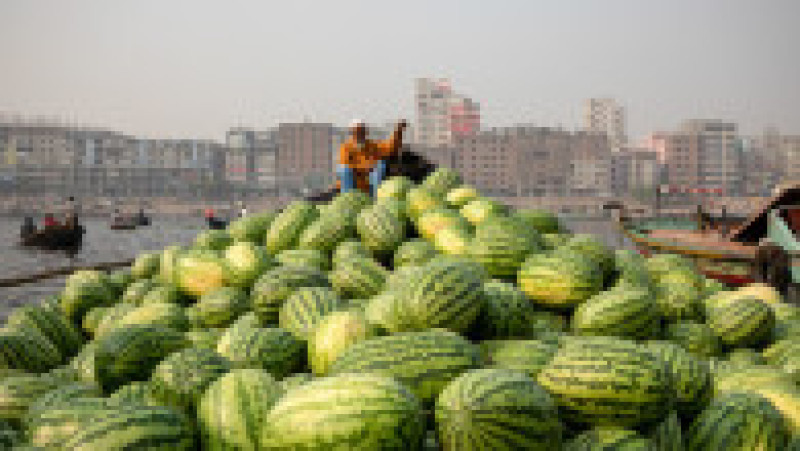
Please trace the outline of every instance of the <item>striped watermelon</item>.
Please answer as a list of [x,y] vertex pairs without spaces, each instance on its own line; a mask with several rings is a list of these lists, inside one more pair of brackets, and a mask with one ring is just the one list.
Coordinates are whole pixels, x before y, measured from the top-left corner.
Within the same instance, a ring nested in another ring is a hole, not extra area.
[[646,268],[646,259],[640,254],[630,250],[624,249],[615,251],[614,256],[615,268],[618,275],[615,284],[624,286],[641,288],[650,291],[654,290],[654,282],[650,274]]
[[376,254],[385,254],[393,252],[402,242],[405,237],[405,227],[406,223],[404,218],[390,208],[382,204],[376,204],[362,210],[359,214],[356,220],[356,229],[362,241],[368,250]]
[[706,358],[721,355],[721,341],[706,324],[687,321],[683,321],[668,325],[666,331],[666,335],[669,340],[678,344],[691,353],[702,358]]
[[160,254],[145,252],[138,255],[131,266],[130,270],[131,276],[134,280],[147,279],[152,277],[159,272]]
[[358,213],[365,207],[371,203],[369,195],[359,190],[351,190],[351,191],[337,195],[329,204],[325,205],[320,216],[340,218],[343,221],[352,223],[355,219]]
[[100,380],[98,376],[96,354],[98,341],[92,341],[85,345],[77,355],[71,359],[68,366],[78,374],[78,379],[85,382],[97,384],[99,385]]
[[0,421],[0,449],[18,449],[14,447],[21,441],[21,434],[17,431],[9,424],[3,421]]
[[570,235],[566,233],[542,233],[541,235],[543,248],[547,250],[553,250],[565,244],[570,239]]
[[255,311],[263,325],[272,325],[278,323],[279,311],[284,302],[298,287],[331,287],[328,279],[324,273],[314,267],[290,266],[281,266],[265,272],[252,287],[251,302]]
[[280,327],[302,340],[307,340],[315,327],[326,314],[336,310],[341,306],[342,302],[338,295],[330,288],[312,287],[310,288],[301,288],[289,297],[280,310],[279,321]]
[[122,295],[120,302],[136,305],[140,305],[142,300],[148,292],[152,290],[157,285],[154,279],[142,279],[133,282],[128,286]]
[[685,447],[684,442],[684,434],[680,420],[676,411],[672,411],[667,414],[664,420],[654,427],[650,433],[650,437],[654,444],[656,451],[684,451]]
[[195,249],[217,251],[221,251],[233,243],[233,239],[226,230],[219,230],[213,229],[211,230],[206,230],[197,235],[193,247]]
[[774,313],[769,307],[761,301],[753,297],[745,297],[710,307],[707,311],[707,324],[726,346],[742,346],[757,345],[771,338],[775,320]]
[[533,305],[517,287],[510,283],[494,280],[483,283],[481,288],[485,302],[483,307],[471,329],[473,335],[482,340],[491,339],[516,338],[531,338],[533,331],[533,319],[535,312]]
[[706,409],[695,418],[687,434],[686,449],[690,451],[698,450],[709,451],[748,451],[752,450],[775,451],[786,449],[789,438],[780,413],[769,401],[754,393],[730,393],[716,397]]
[[325,375],[333,362],[351,345],[375,335],[373,328],[367,322],[361,313],[350,311],[331,312],[322,317],[309,336],[308,351],[308,361],[312,370],[315,375]]
[[280,265],[287,266],[295,266],[315,268],[321,271],[326,271],[330,269],[331,264],[328,256],[319,250],[305,249],[289,249],[282,252],[276,256],[276,260]]
[[561,409],[563,419],[572,423],[589,425],[630,427],[659,421],[668,410],[672,401],[672,389],[671,380],[664,361],[654,354],[630,341],[605,337],[567,339],[549,363],[538,375],[539,383],[554,396]]
[[237,242],[226,248],[223,255],[229,271],[229,284],[234,286],[246,288],[250,287],[255,280],[265,271],[274,265],[273,261],[266,252],[264,248],[249,242]]
[[566,255],[562,253],[557,255],[553,254],[534,254],[527,258],[521,266],[517,276],[518,286],[533,302],[552,307],[574,307],[599,292],[602,287],[602,274],[597,266],[587,259],[575,254]]
[[12,329],[19,327],[35,329],[57,347],[61,355],[65,357],[72,357],[78,352],[84,341],[79,330],[67,320],[63,313],[57,310],[35,305],[26,305],[15,309],[7,318],[6,326]]
[[20,426],[23,419],[28,409],[37,399],[58,386],[58,383],[52,378],[40,375],[21,374],[23,375],[8,376],[0,381],[0,421],[4,421],[8,422],[13,426]]
[[86,421],[64,444],[64,449],[87,451],[138,449],[195,450],[197,445],[190,419],[173,409],[161,406],[147,406],[131,405],[104,409],[92,416],[90,421]]
[[564,229],[557,216],[548,210],[534,209],[522,209],[516,211],[515,216],[520,219],[533,229],[542,234],[552,234],[559,233]]
[[75,399],[103,397],[100,388],[94,384],[83,382],[76,382],[55,387],[37,398],[28,408],[23,419],[23,424],[27,426],[33,424],[42,413],[53,408],[65,407],[71,405]]
[[560,449],[562,426],[557,417],[556,405],[548,393],[544,390],[527,374],[511,370],[499,369],[475,369],[462,374],[447,385],[436,400],[435,415],[440,445],[442,450],[527,450]]
[[390,450],[420,449],[424,436],[424,420],[419,401],[402,385],[390,378],[376,375],[356,375],[352,374],[313,380],[289,391],[273,406],[263,424],[261,447],[267,450]]
[[93,337],[96,339],[106,334],[116,328],[116,324],[129,313],[137,309],[138,305],[124,303],[121,303],[105,307],[102,316],[94,328]]
[[189,323],[182,306],[170,303],[154,303],[138,307],[126,314],[114,324],[113,329],[126,327],[132,325],[153,325],[166,327],[179,331],[188,331]]
[[597,238],[591,235],[585,234],[576,234],[571,236],[567,242],[554,251],[557,254],[578,254],[592,262],[595,266],[599,267],[605,282],[607,278],[613,275],[615,263],[615,256],[614,252]]
[[332,285],[336,291],[341,297],[346,299],[353,298],[366,298],[371,297],[379,293],[383,288],[388,271],[384,268],[376,261],[370,258],[362,258],[354,257],[337,262],[337,266],[328,275]]
[[277,378],[282,378],[292,373],[301,367],[303,361],[305,350],[304,344],[286,330],[279,328],[270,328],[235,326],[228,329],[220,338],[215,349],[218,354],[228,359],[234,368],[251,369],[264,369]]
[[563,449],[566,451],[662,451],[657,449],[655,444],[649,439],[640,435],[637,431],[633,430],[616,427],[597,427],[583,432],[565,444]]
[[231,370],[231,362],[214,351],[201,348],[188,348],[171,354],[159,363],[153,371],[150,379],[154,389],[154,397],[164,404],[178,408],[187,413],[192,412],[206,388],[218,378]]
[[446,194],[445,199],[450,206],[454,208],[460,208],[462,207],[479,196],[478,192],[473,186],[463,185],[452,189]]
[[663,341],[649,341],[647,346],[667,363],[667,369],[671,377],[675,394],[677,411],[685,417],[694,415],[705,407],[713,392],[712,376],[706,361],[698,359],[676,344]]
[[480,366],[481,362],[478,348],[457,334],[443,330],[434,329],[421,332],[410,332],[372,338],[351,345],[330,367],[329,374],[334,375],[349,373],[369,373],[393,377],[408,387],[424,402],[432,402],[448,382],[466,370]]
[[46,410],[36,417],[27,428],[27,435],[29,442],[36,450],[45,449],[63,449],[64,443],[73,437],[99,416],[114,408],[106,398],[97,398],[85,398],[75,399],[68,405],[63,405]]
[[310,203],[303,201],[295,201],[287,206],[282,212],[278,214],[272,222],[266,234],[265,241],[265,247],[271,254],[276,255],[282,251],[293,247],[303,230],[318,216],[315,207]]
[[368,258],[371,256],[369,252],[361,241],[348,240],[340,243],[339,244],[334,251],[332,257],[332,262],[333,266],[338,265],[338,262],[345,260],[351,257],[361,257]]
[[200,347],[210,349],[216,349],[217,343],[225,330],[224,329],[208,328],[203,329],[194,329],[186,332],[185,336],[188,341],[188,346],[195,347]]
[[529,254],[541,250],[540,240],[530,231],[524,231],[518,221],[504,217],[496,217],[484,221],[476,228],[474,237],[469,246],[469,255],[474,259],[484,265],[491,276],[502,278],[511,278],[515,277],[521,265]]
[[428,261],[436,255],[436,250],[430,243],[422,239],[412,239],[402,243],[395,251],[393,259],[393,264],[395,269],[409,265],[422,265]]
[[379,202],[388,199],[394,199],[403,200],[407,192],[412,186],[413,184],[410,179],[404,176],[394,176],[388,178],[382,182],[376,191],[376,200]]
[[120,405],[160,405],[156,398],[154,386],[148,381],[135,381],[122,386],[109,396],[109,399]]
[[433,244],[436,250],[446,255],[455,256],[469,256],[469,247],[473,237],[467,228],[455,226],[457,227],[448,227],[438,230],[433,239]]
[[432,241],[438,232],[443,229],[456,227],[468,230],[470,227],[469,223],[454,210],[446,208],[438,208],[423,212],[416,222],[418,232],[420,236],[430,241]]
[[275,216],[274,212],[267,211],[252,215],[239,218],[231,222],[226,229],[233,240],[237,242],[250,242],[254,244],[261,244],[267,229]]
[[263,370],[249,369],[235,369],[220,377],[207,388],[199,401],[197,414],[203,449],[212,450],[232,449],[253,450],[259,449],[261,427],[270,409],[284,392],[272,376]]
[[397,304],[397,294],[392,291],[385,291],[369,300],[364,310],[364,317],[370,325],[375,326],[380,330],[397,332],[403,329],[399,321],[396,308]]
[[228,284],[231,276],[230,271],[224,259],[219,257],[217,253],[208,251],[195,251],[183,253],[178,259],[176,269],[177,285],[181,292],[188,296],[195,298]]
[[575,333],[581,335],[617,336],[625,338],[637,338],[641,339],[654,338],[660,333],[660,316],[655,302],[648,291],[637,287],[624,287],[620,286],[609,290],[601,292],[590,298],[578,306],[573,315],[572,326]]
[[159,273],[155,279],[166,285],[177,285],[177,265],[178,259],[183,250],[180,246],[174,245],[165,248],[160,255]]
[[800,391],[797,386],[796,381],[791,375],[778,371],[769,366],[750,366],[752,367],[734,369],[724,372],[717,372],[714,376],[714,387],[715,395],[719,396],[729,393],[747,392],[756,394],[766,399],[782,414],[786,428],[791,433],[800,434]]
[[98,340],[94,352],[94,365],[97,378],[106,393],[110,393],[123,385],[136,380],[146,380],[155,366],[166,356],[186,345],[187,341],[183,334],[177,331],[160,326],[146,325],[132,325],[109,332]]
[[114,291],[106,283],[104,274],[98,271],[90,270],[80,270],[73,273],[67,278],[64,288],[59,297],[60,305],[67,317],[75,324],[79,324],[84,314],[93,307],[111,304],[114,300]]
[[326,253],[332,252],[340,242],[353,238],[355,234],[354,227],[351,220],[331,214],[330,215],[321,217],[310,224],[302,233],[299,238],[297,248],[304,249],[314,250]]
[[226,327],[250,307],[248,297],[244,290],[233,287],[223,287],[216,290],[208,292],[199,298],[197,302],[193,307],[197,314],[202,325],[206,327]]
[[669,321],[692,320],[699,320],[702,316],[702,305],[701,300],[704,293],[702,287],[698,285],[699,278],[692,272],[675,270],[661,275],[655,284],[656,300],[662,315]]
[[456,260],[441,259],[432,261],[421,267],[419,278],[410,280],[397,292],[397,307],[398,321],[406,331],[421,330],[432,328],[444,328],[459,332],[466,331],[482,309],[485,301],[483,294],[481,274],[472,266]]
[[420,186],[411,188],[407,193],[406,198],[406,208],[408,217],[412,219],[418,219],[424,212],[444,206],[442,199],[431,192],[432,191]]
[[0,330],[0,368],[23,370],[32,373],[39,373],[44,372],[57,366],[63,361],[63,357],[57,348],[48,339],[35,329],[22,325],[12,328]]
[[434,194],[439,197],[443,197],[451,190],[462,184],[460,173],[450,168],[444,167],[440,167],[426,177],[420,185]]
[[[105,306],[99,306],[91,309],[85,314],[81,322],[81,328],[90,336],[95,336],[98,327],[111,307]],[[126,303],[121,305],[127,305]]]
[[182,295],[176,286],[172,285],[167,285],[165,286],[155,286],[142,297],[140,305],[157,304],[169,303],[172,304],[185,304],[187,299]]
[[479,197],[467,203],[460,209],[460,213],[467,221],[476,226],[491,217],[502,216],[505,214],[505,209],[499,202],[489,199]]
[[556,344],[538,340],[489,340],[481,342],[480,347],[487,367],[512,370],[524,372],[533,377],[537,377],[538,373],[548,364],[555,354],[558,348]]

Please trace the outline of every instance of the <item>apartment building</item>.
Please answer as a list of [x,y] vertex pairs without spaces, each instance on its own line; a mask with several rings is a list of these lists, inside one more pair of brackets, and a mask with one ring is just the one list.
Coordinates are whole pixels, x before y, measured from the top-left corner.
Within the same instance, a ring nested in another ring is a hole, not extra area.
[[589,131],[603,133],[605,133],[608,137],[610,149],[614,152],[620,152],[627,143],[626,126],[626,116],[625,109],[613,99],[609,98],[592,98],[585,101],[583,114],[584,120],[584,128]]
[[334,168],[334,152],[343,137],[340,131],[335,130],[332,124],[320,123],[283,123],[278,126],[277,133],[277,151],[275,163],[278,185],[290,191],[296,192],[319,189],[327,185],[333,180]]
[[424,146],[431,147],[452,145],[456,138],[475,134],[480,128],[480,111],[479,104],[471,99],[453,91],[450,81],[444,78],[420,78],[415,81],[415,101],[416,119],[414,135],[414,143]]

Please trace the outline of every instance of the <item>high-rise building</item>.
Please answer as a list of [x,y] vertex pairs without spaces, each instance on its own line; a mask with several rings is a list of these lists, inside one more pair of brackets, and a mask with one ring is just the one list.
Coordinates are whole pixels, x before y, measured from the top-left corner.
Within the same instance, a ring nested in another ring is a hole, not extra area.
[[478,103],[469,98],[454,92],[448,79],[440,79],[420,78],[416,80],[415,91],[416,119],[414,139],[415,143],[425,146],[434,147],[451,145],[456,137],[473,135],[480,130],[480,111]]
[[584,106],[584,128],[589,131],[605,133],[608,137],[610,149],[614,152],[620,152],[627,143],[625,110],[614,99],[608,98],[592,98],[586,100]]

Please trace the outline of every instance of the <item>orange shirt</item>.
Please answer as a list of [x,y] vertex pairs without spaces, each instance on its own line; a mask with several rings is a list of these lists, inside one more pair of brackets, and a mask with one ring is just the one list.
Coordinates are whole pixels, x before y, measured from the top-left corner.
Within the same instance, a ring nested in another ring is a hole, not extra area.
[[401,145],[401,141],[399,133],[395,133],[390,139],[380,142],[376,142],[369,140],[360,145],[351,137],[341,145],[339,155],[339,163],[351,168],[355,171],[360,172],[368,172],[381,160],[391,156],[397,152]]

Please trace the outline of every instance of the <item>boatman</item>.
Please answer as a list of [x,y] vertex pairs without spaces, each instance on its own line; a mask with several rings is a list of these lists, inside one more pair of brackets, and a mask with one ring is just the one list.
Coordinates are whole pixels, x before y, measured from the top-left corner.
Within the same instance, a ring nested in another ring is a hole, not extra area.
[[342,193],[357,189],[369,193],[374,197],[376,191],[385,176],[387,168],[386,159],[396,154],[402,145],[402,134],[407,125],[405,120],[399,121],[392,135],[388,140],[381,142],[375,142],[367,139],[367,129],[365,123],[361,120],[354,120],[350,127],[350,137],[341,145],[337,171],[339,188]]

